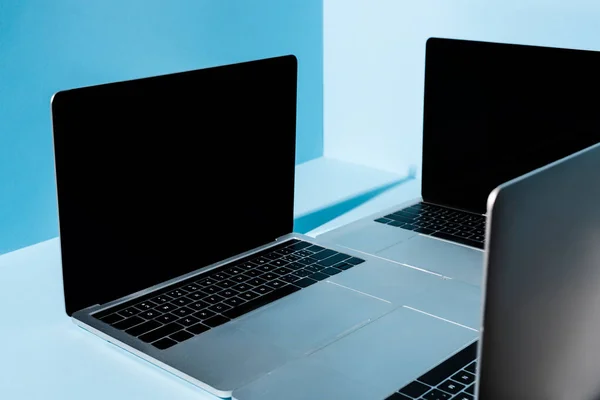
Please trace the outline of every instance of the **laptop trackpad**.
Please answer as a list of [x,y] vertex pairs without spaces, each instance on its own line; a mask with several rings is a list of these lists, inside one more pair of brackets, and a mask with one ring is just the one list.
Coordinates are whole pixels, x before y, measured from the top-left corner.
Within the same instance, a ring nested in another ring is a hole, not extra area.
[[431,368],[479,336],[476,332],[402,307],[377,320],[305,358],[301,358],[273,371],[234,393],[234,398],[239,400],[318,399],[323,398],[355,400],[382,399],[399,389]]
[[367,224],[354,227],[349,232],[342,228],[342,233],[336,237],[336,231],[332,232],[330,237],[327,232],[319,238],[353,249],[373,254],[392,245],[406,240],[415,236],[415,232],[386,225],[371,221]]
[[437,273],[458,280],[474,285],[481,286],[482,282],[483,260],[483,252],[478,250],[459,245],[454,244],[420,235],[418,235],[404,242],[396,244],[377,253],[377,255],[388,259]]
[[237,329],[252,333],[269,343],[285,349],[297,355],[307,354],[324,346],[391,310],[394,306],[388,302],[327,282],[320,282],[303,290],[233,322]]

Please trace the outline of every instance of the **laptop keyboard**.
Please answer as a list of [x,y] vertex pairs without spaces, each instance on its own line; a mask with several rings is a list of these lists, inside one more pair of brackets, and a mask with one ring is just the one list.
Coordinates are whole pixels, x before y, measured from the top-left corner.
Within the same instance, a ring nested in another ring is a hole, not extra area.
[[93,316],[162,350],[191,338],[256,309],[364,262],[362,259],[328,249],[303,241],[294,239],[194,277],[95,314]]
[[405,386],[390,396],[385,400],[410,400],[414,399],[427,400],[473,400],[475,387],[476,371],[477,341],[467,347],[446,360],[423,375],[414,381]]
[[484,249],[485,227],[485,216],[456,210],[425,203],[419,203],[374,220],[381,223],[405,229],[459,243],[481,249]]

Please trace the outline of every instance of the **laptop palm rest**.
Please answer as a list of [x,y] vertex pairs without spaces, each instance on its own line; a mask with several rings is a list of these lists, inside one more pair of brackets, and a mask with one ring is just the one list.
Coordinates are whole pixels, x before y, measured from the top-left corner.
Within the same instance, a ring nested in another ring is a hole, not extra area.
[[376,253],[380,257],[420,268],[477,286],[481,286],[483,267],[483,252],[475,249],[420,235],[416,235],[409,239],[384,249]]
[[382,399],[412,380],[465,344],[477,337],[478,333],[424,314],[401,307],[304,358],[297,359],[249,384],[233,393],[233,398],[239,400],[265,400],[336,399],[353,400]]

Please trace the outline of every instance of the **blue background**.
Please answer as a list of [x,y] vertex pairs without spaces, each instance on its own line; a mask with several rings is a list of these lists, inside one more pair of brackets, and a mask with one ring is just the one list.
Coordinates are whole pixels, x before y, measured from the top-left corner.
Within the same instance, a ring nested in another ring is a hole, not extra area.
[[58,236],[50,112],[50,99],[53,93],[62,89],[168,73],[291,53],[299,57],[299,74],[297,164],[322,156],[323,150],[323,71],[322,0],[191,0],[187,1],[123,0],[82,1],[78,0],[2,0],[0,4],[0,254]]

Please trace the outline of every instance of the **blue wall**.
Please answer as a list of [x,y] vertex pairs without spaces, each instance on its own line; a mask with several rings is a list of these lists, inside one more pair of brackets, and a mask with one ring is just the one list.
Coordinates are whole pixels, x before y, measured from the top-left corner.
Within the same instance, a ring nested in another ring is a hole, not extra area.
[[322,0],[175,0],[168,1],[146,0],[105,0],[93,2],[76,0],[2,0],[0,4],[0,254],[54,237],[58,235],[49,102],[52,94],[61,89],[186,70],[270,56],[292,53],[299,57],[299,88],[297,164],[321,156],[323,151],[322,106]]

